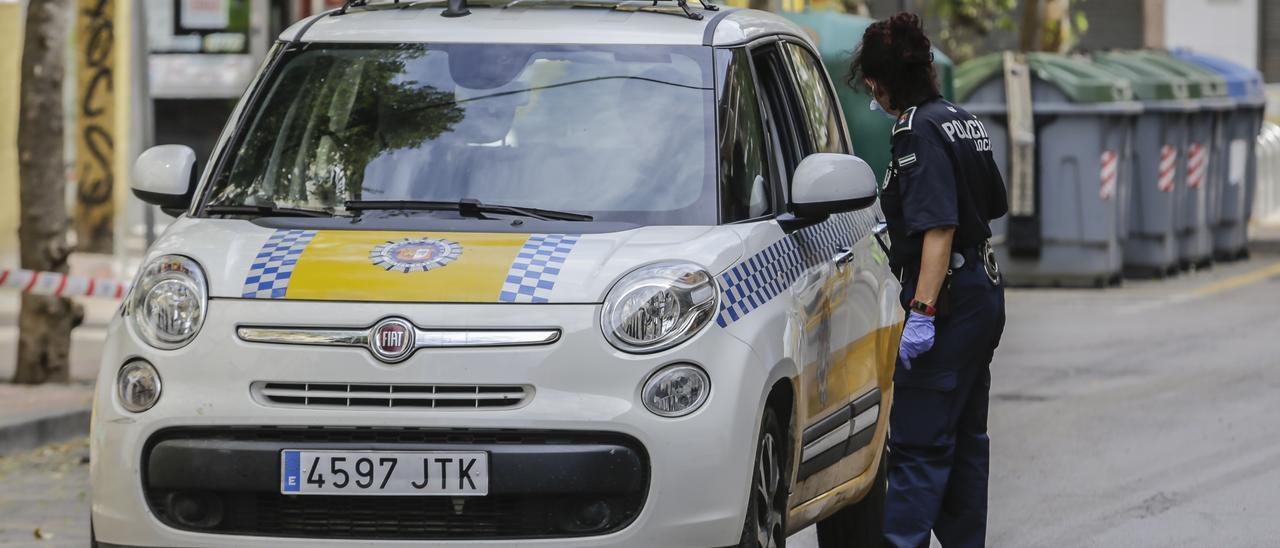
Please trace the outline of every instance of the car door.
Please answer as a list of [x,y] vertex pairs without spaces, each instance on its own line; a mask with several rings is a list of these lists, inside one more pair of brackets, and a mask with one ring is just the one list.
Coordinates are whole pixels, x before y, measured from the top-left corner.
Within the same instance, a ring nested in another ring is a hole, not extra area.
[[[825,355],[812,373],[811,382],[802,388],[812,401],[815,397],[824,411],[806,438],[817,441],[830,425],[841,420],[847,421],[848,438],[842,445],[811,441],[802,452],[797,502],[809,500],[863,472],[871,463],[870,438],[874,431],[878,410],[870,407],[879,397],[879,366],[880,284],[876,267],[883,269],[883,256],[871,235],[877,219],[873,209],[836,214],[822,224],[823,239],[813,242],[815,252],[829,256],[822,290],[823,310],[813,321],[824,326],[823,334]],[[853,153],[831,80],[815,54],[797,41],[782,41],[776,47],[788,70],[798,112],[795,121],[804,153]],[[845,432],[845,426],[837,426],[835,432]]]
[[[847,420],[851,395],[847,370],[840,361],[850,328],[844,304],[851,275],[847,272],[854,242],[850,216],[842,214],[792,232],[788,236],[805,267],[789,290],[791,325],[798,338],[794,359],[799,370],[797,424],[807,433],[833,425],[837,432]],[[790,177],[804,157],[832,146],[827,134],[819,144],[803,118],[809,115],[785,48],[786,42],[773,42],[752,48],[752,58],[761,94],[765,101],[784,189],[789,189]],[[822,474],[824,478],[811,483],[832,487],[836,478],[822,470],[843,457],[843,445],[835,434],[821,444],[822,452],[801,455],[799,487],[803,487],[809,475]],[[843,151],[845,136],[836,136],[836,147]]]

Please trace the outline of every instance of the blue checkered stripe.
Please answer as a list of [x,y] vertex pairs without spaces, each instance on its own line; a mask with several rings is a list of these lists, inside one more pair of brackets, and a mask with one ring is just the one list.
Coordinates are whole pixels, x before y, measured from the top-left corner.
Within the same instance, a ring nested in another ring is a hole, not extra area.
[[500,302],[523,303],[548,303],[550,295],[564,262],[581,235],[551,234],[532,234],[527,240],[515,258],[506,278],[499,296]]
[[279,229],[263,245],[250,267],[242,292],[243,298],[268,299],[283,299],[286,294],[289,282],[299,257],[317,232],[313,230],[289,230]]
[[833,215],[828,220],[787,235],[757,253],[728,269],[717,277],[721,290],[721,302],[717,322],[722,328],[739,320],[791,287],[805,271],[831,259],[838,249],[851,246],[869,233],[876,219],[873,208],[859,211]]

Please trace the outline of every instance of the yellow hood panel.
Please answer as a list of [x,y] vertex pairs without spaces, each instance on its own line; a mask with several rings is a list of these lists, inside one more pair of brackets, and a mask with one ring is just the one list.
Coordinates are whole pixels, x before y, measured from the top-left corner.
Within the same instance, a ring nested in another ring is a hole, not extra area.
[[243,297],[301,300],[478,303],[507,302],[545,302],[561,266],[578,237],[573,235],[469,233],[277,230],[265,243],[247,274]]

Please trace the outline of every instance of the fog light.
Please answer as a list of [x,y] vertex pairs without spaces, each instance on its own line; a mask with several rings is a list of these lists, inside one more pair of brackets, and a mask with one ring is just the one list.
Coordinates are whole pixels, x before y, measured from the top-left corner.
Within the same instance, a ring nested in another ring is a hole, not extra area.
[[563,531],[571,533],[588,533],[597,532],[605,529],[609,526],[612,516],[612,510],[609,504],[603,500],[596,499],[581,503],[575,503],[567,502],[561,506],[559,527]]
[[167,511],[170,517],[179,524],[186,527],[203,529],[214,528],[221,524],[224,514],[222,499],[217,494],[185,492],[176,492],[170,494],[167,499]]
[[708,375],[699,367],[689,364],[675,364],[660,370],[647,381],[642,392],[642,400],[645,407],[654,414],[665,417],[678,417],[692,413],[702,406],[708,398],[710,390],[710,381]]
[[136,360],[126,363],[120,370],[117,380],[117,395],[122,407],[131,412],[138,413],[148,410],[157,402],[161,394],[162,385],[160,377],[155,369],[150,363],[140,360]]

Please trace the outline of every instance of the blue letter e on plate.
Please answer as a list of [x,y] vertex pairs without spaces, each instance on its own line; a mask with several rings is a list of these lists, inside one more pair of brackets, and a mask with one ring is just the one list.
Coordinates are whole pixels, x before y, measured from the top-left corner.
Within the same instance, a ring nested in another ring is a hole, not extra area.
[[286,451],[284,455],[285,462],[283,484],[283,490],[295,492],[300,491],[300,452],[296,451]]

